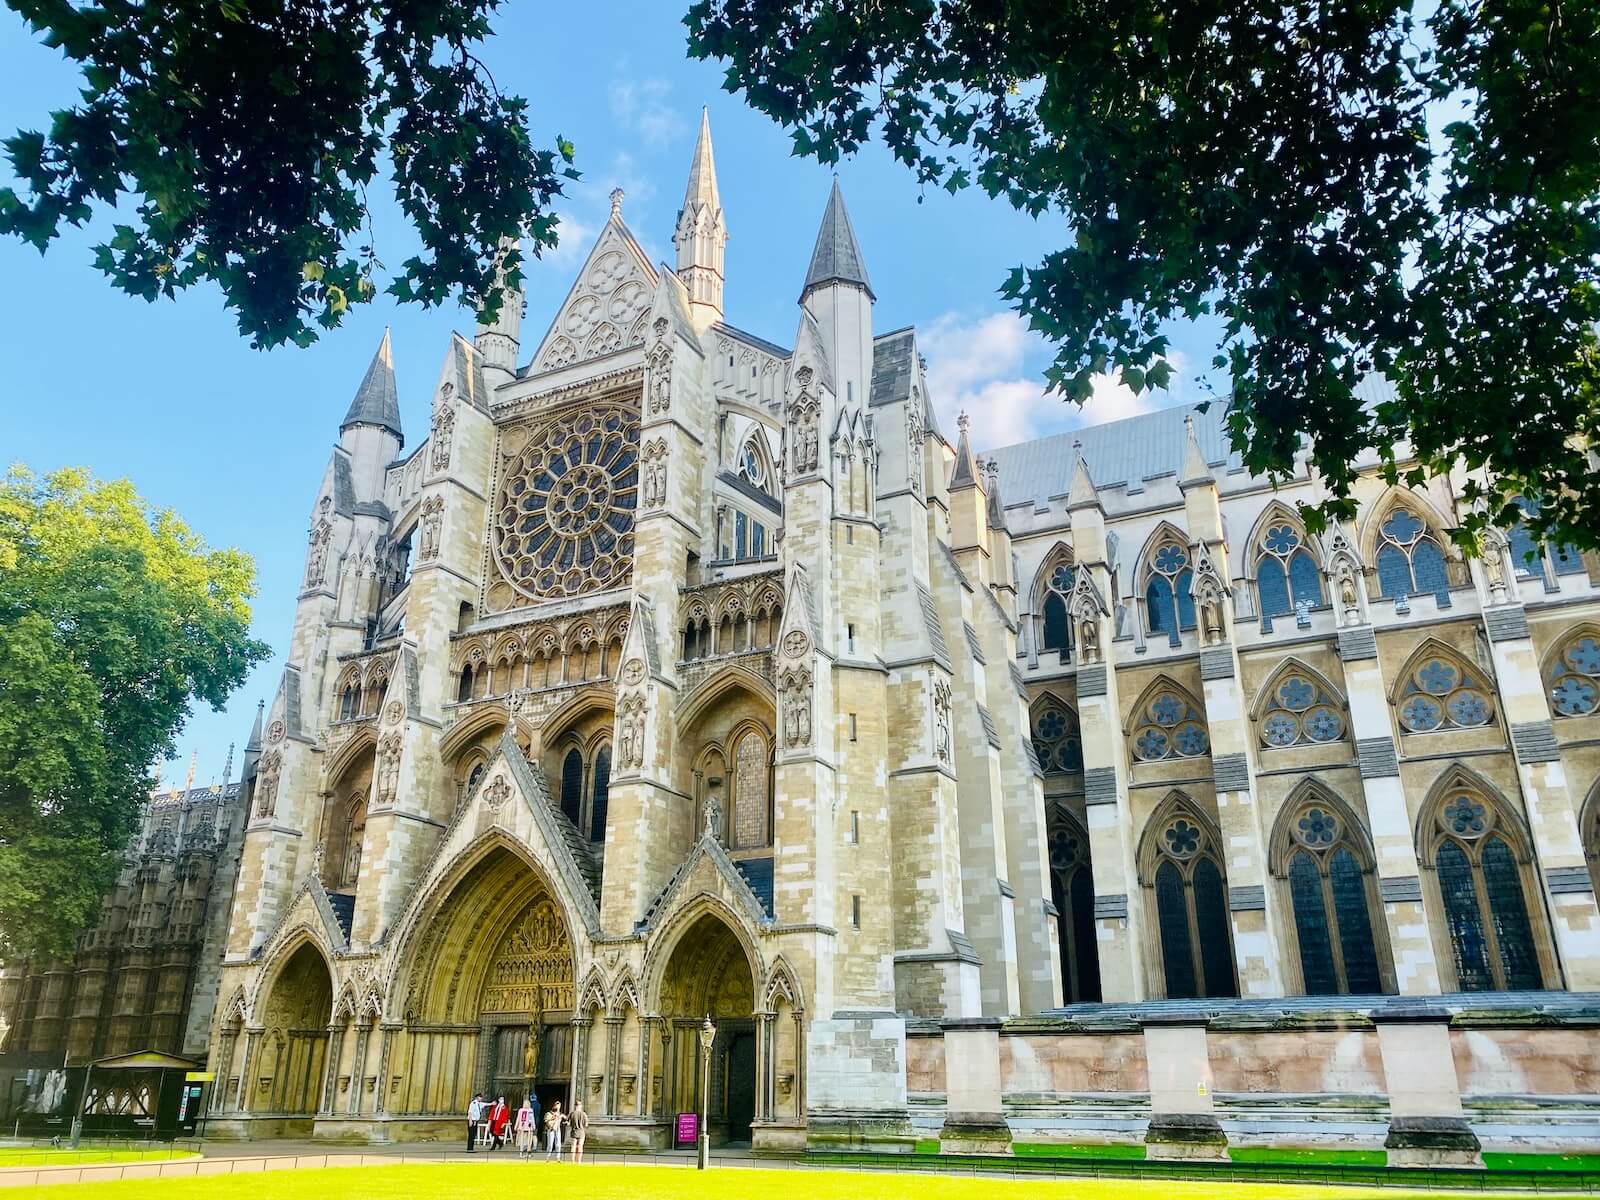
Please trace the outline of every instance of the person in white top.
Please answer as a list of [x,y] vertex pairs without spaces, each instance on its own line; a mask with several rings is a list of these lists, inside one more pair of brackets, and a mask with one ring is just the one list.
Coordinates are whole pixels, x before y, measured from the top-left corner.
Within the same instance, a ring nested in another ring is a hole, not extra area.
[[479,1125],[483,1117],[484,1103],[481,1093],[474,1095],[467,1109],[467,1150],[474,1153]]
[[515,1117],[514,1126],[516,1145],[520,1157],[526,1158],[536,1149],[537,1133],[534,1112],[526,1096]]

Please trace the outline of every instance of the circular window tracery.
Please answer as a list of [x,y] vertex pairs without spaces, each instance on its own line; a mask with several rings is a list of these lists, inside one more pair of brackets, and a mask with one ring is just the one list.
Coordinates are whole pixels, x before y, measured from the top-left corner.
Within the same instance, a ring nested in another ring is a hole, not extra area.
[[1486,690],[1469,671],[1443,659],[1430,659],[1411,673],[1402,692],[1399,708],[1400,723],[1407,732],[1422,733],[1451,728],[1469,728],[1487,725],[1493,720],[1493,710]]
[[554,599],[581,595],[623,585],[631,574],[634,516],[638,490],[638,415],[619,405],[594,405],[551,421],[535,430],[508,466],[497,506],[495,552],[500,570],[518,591],[534,599]]
[[1174,692],[1161,692],[1149,703],[1134,730],[1133,745],[1135,757],[1143,761],[1154,761],[1171,758],[1197,757],[1209,753],[1209,740],[1202,716],[1194,706]]

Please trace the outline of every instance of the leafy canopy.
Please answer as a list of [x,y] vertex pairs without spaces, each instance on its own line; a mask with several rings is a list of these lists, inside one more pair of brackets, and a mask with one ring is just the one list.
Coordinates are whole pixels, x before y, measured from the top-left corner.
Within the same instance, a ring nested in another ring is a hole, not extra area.
[[[1357,453],[1376,448],[1391,481],[1466,467],[1468,514],[1459,538],[1471,546],[1487,524],[1509,524],[1516,496],[1537,500],[1536,533],[1557,540],[1600,546],[1600,476],[1590,455],[1600,431],[1600,5],[1583,0],[1115,0],[696,0],[687,18],[692,55],[726,61],[726,87],[792,131],[795,152],[830,163],[877,137],[927,186],[978,187],[1032,215],[1065,217],[1071,243],[1031,267],[1012,270],[1000,290],[1058,349],[1048,383],[1072,402],[1085,400],[1095,373],[1114,370],[1135,391],[1169,382],[1162,327],[1175,318],[1215,317],[1223,330],[1214,366],[1231,374],[1230,436],[1252,471],[1286,474],[1303,434],[1332,497],[1309,516],[1349,518]],[[1363,407],[1356,386],[1371,371],[1393,380],[1396,398]]]
[[126,481],[98,483],[81,470],[65,470],[41,479],[18,467],[0,482],[0,958],[67,952],[117,875],[121,855],[141,813],[151,762],[170,752],[195,698],[219,708],[269,648],[248,636],[248,599],[254,592],[253,563],[238,550],[211,550],[170,511],[153,512]]
[[350,306],[372,300],[381,274],[369,218],[368,188],[386,161],[402,212],[421,238],[421,253],[406,260],[387,288],[401,299],[435,306],[458,294],[477,298],[486,319],[493,320],[506,287],[520,284],[519,253],[510,252],[496,281],[497,253],[505,240],[528,236],[536,252],[557,242],[551,203],[574,172],[572,144],[557,137],[554,150],[533,150],[524,100],[501,94],[475,54],[497,0],[5,0],[51,45],[82,66],[81,104],[53,114],[49,132],[22,131],[3,143],[26,195],[0,188],[0,231],[18,235],[43,251],[66,225],[84,225],[102,208],[127,217],[96,250],[95,265],[120,288],[150,301],[211,280],[256,346],[313,343],[320,328],[334,329]]

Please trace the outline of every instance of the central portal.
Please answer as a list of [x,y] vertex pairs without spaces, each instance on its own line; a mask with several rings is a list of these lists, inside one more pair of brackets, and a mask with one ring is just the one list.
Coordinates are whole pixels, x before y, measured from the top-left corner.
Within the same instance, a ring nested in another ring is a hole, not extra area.
[[702,1068],[698,1031],[705,1016],[710,1015],[717,1028],[710,1061],[710,1088],[707,1125],[714,1144],[749,1143],[754,1115],[757,1075],[753,968],[744,946],[728,924],[718,916],[708,912],[697,919],[675,945],[662,978],[661,1011],[669,1036],[661,1117],[671,1120],[679,1113],[700,1113]]

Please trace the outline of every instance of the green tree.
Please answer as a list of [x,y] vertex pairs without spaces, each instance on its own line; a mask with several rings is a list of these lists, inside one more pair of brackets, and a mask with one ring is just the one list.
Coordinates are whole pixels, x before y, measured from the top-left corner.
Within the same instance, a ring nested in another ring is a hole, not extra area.
[[[829,163],[879,137],[924,186],[977,187],[1034,216],[1064,218],[1066,247],[1008,275],[1000,290],[1058,350],[1047,380],[1070,401],[1086,399],[1094,373],[1113,370],[1134,390],[1168,383],[1164,330],[1173,319],[1210,317],[1222,328],[1215,368],[1231,376],[1230,435],[1251,470],[1286,474],[1302,434],[1333,496],[1312,517],[1349,516],[1356,454],[1376,448],[1391,479],[1413,480],[1458,466],[1483,474],[1464,489],[1472,512],[1460,537],[1470,546],[1486,524],[1510,521],[1516,496],[1538,500],[1537,533],[1593,547],[1600,545],[1600,475],[1590,454],[1600,430],[1600,6],[1589,0],[1009,0],[697,0],[687,17],[692,55],[726,61],[726,87],[792,131],[795,152]],[[1371,371],[1392,380],[1396,398],[1363,406],[1356,386]]]
[[247,634],[254,570],[249,557],[236,550],[211,550],[170,511],[153,512],[127,481],[96,482],[81,470],[66,470],[41,479],[18,467],[0,482],[0,957],[68,952],[116,875],[122,852],[140,817],[152,762],[169,754],[195,698],[219,708],[269,650]]
[[[421,253],[406,260],[387,288],[398,297],[433,306],[456,296],[474,297],[491,320],[504,293],[494,274],[500,245],[523,233],[536,251],[557,242],[552,204],[572,170],[573,146],[559,137],[548,150],[534,150],[524,100],[502,94],[472,49],[487,35],[495,0],[6,0],[46,41],[82,67],[81,104],[53,114],[48,133],[23,130],[4,143],[26,196],[0,188],[0,228],[44,250],[65,225],[84,225],[101,209],[129,214],[96,249],[96,265],[121,289],[152,301],[208,280],[219,286],[242,331],[258,345],[309,344],[353,305],[371,300],[382,280],[369,220],[368,188],[386,163],[400,207],[420,238]],[[519,254],[510,255],[504,284],[520,284]]]

